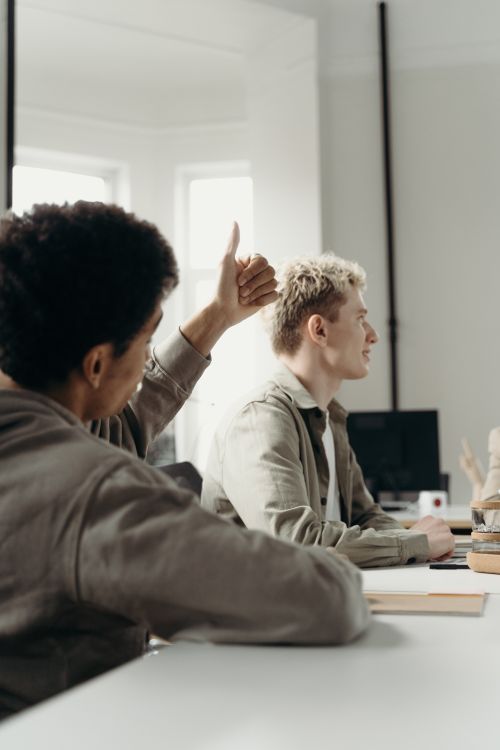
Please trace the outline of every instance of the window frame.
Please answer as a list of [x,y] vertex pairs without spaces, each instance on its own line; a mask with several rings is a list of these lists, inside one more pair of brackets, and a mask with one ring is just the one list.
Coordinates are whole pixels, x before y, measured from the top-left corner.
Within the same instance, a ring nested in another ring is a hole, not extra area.
[[20,146],[15,148],[15,157],[14,166],[21,166],[29,168],[38,168],[57,171],[69,172],[101,178],[105,181],[105,202],[119,204],[128,211],[130,207],[130,183],[127,165],[120,163],[91,156]]
[[[247,160],[226,161],[195,163],[182,165],[176,169],[175,182],[175,203],[174,207],[175,227],[174,237],[181,282],[176,302],[176,316],[178,320],[184,320],[195,312],[195,291],[199,282],[217,280],[218,268],[208,269],[192,269],[189,260],[189,190],[192,180],[248,177],[252,178],[251,163]],[[196,464],[198,449],[198,432],[195,428],[199,410],[197,406],[197,395],[191,401],[193,408],[183,409],[175,420],[176,457],[178,461],[188,460]],[[197,466],[203,472],[204,466]],[[225,250],[221,246],[221,253]]]

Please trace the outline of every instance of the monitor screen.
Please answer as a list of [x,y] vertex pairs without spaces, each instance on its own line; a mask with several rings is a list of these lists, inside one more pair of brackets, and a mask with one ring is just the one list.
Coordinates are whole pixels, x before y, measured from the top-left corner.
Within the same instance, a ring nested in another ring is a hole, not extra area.
[[422,490],[437,490],[440,486],[440,474],[438,428],[438,411],[402,411],[354,412],[349,415],[347,423],[350,442],[364,475],[367,486],[374,496],[382,492],[400,493],[405,492],[418,492]]

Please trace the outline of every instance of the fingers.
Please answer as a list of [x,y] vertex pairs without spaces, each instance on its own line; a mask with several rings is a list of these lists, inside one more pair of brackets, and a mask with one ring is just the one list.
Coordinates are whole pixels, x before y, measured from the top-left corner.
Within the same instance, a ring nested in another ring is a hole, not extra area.
[[444,554],[440,556],[441,557],[433,558],[433,560],[441,562],[442,561],[444,561],[452,557],[454,550],[452,550]]
[[236,220],[233,224],[231,232],[229,237],[225,255],[234,258],[240,241],[240,235],[239,226]]
[[240,298],[240,303],[246,306],[254,306],[263,307],[277,300],[279,296],[278,292],[274,291],[258,297],[251,303],[245,302],[245,298]]
[[[265,257],[258,255],[252,255],[249,260],[248,265],[246,265],[245,269],[240,275],[238,279],[238,285],[241,287],[246,286],[248,282],[252,280],[266,269],[270,269],[271,273],[271,276],[274,276],[275,271],[268,263]],[[247,259],[240,259],[244,264]]]
[[244,305],[251,304],[257,302],[261,297],[266,296],[270,293],[274,292],[276,288],[277,284],[276,280],[272,278],[272,280],[259,286],[254,292],[247,296],[243,296],[240,294],[239,298],[239,302]]
[[265,278],[269,278],[269,273],[263,272],[254,283],[252,283],[250,287],[254,287],[252,292],[249,288],[250,284],[245,287],[245,291],[240,290],[239,301],[241,305],[249,305],[256,304],[258,305],[267,304],[271,301],[275,301],[278,297],[278,293],[276,292],[277,282],[273,276],[267,282]]
[[473,458],[474,456],[473,452],[467,439],[465,437],[461,439],[462,446],[464,454],[467,458]]
[[[265,264],[264,269],[259,272],[253,274],[253,276],[246,282],[244,286],[240,286],[239,292],[239,296],[243,298],[249,297],[262,286],[274,281],[273,290],[277,285],[274,268],[268,265],[264,258]],[[241,275],[247,274],[249,269],[246,269]]]

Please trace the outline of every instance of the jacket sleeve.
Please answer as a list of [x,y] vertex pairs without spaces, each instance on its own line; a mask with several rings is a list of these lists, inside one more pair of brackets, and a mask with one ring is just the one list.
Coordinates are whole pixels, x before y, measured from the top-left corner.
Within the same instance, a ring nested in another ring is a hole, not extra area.
[[[353,475],[363,529],[357,521],[350,527],[339,521],[323,521],[312,509],[304,474],[305,468],[300,451],[300,441],[292,415],[277,402],[267,400],[248,403],[232,420],[227,429],[217,435],[210,454],[202,492],[202,505],[215,511],[214,498],[222,495],[228,499],[245,525],[300,544],[333,547],[361,567],[384,566],[426,560],[428,555],[427,537],[403,529],[392,519],[386,521],[378,518],[380,512],[368,505],[374,505],[364,485],[359,465]],[[372,523],[382,522],[380,528],[371,528]]]
[[196,383],[210,363],[210,359],[205,358],[195,350],[179,330],[155,348],[152,358],[147,366],[140,390],[134,395],[121,413],[108,418],[94,421],[91,426],[91,432],[105,440],[142,458],[146,455],[148,446],[170,422],[190,395]]
[[203,510],[189,493],[155,470],[140,464],[134,467],[126,466],[109,474],[101,483],[85,512],[76,557],[76,596],[82,603],[122,616],[151,630],[164,638],[246,643],[260,642],[330,644],[347,642],[358,636],[367,626],[370,616],[362,593],[360,574],[347,560],[323,550],[303,548],[273,539],[267,535],[242,529]]
[[[349,446],[349,463],[352,480],[352,524],[358,526],[363,531],[370,529],[380,532],[384,536],[394,537],[401,545],[399,563],[405,563],[409,561],[423,562],[428,559],[429,549],[427,538],[425,534],[404,530],[399,522],[383,511],[374,501],[365,484],[362,472],[354,453]],[[398,560],[391,563],[375,563],[378,564],[397,564]]]
[[495,494],[500,488],[500,426],[490,431],[488,444],[489,456],[489,467],[485,483],[481,492],[481,499],[485,499]]

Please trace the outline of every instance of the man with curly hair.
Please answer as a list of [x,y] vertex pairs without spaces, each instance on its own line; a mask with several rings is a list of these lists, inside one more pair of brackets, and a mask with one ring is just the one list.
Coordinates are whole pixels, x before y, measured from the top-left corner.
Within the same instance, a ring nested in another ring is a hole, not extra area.
[[234,226],[213,300],[152,353],[150,339],[161,317],[161,302],[177,283],[177,265],[171,248],[155,227],[112,205],[80,202],[72,206],[40,206],[21,217],[11,216],[0,221],[0,716],[8,715],[143,653],[149,631],[170,640],[182,638],[232,642],[343,643],[357,636],[369,623],[357,569],[339,556],[300,548],[224,522],[203,510],[192,494],[141,460],[149,443],[180,407],[209,363],[210,350],[223,332],[275,298],[274,271],[261,256],[237,260],[238,228]]
[[364,483],[362,473],[350,446],[346,429],[346,412],[334,398],[343,381],[363,378],[368,374],[371,351],[379,338],[368,321],[364,300],[365,274],[359,264],[331,255],[294,260],[284,269],[279,298],[269,309],[272,347],[281,364],[273,378],[240,401],[223,420],[214,438],[203,483],[202,504],[208,509],[241,525],[270,532],[274,536],[304,544],[336,549],[360,566],[395,565],[447,556],[454,548],[453,536],[444,521],[429,516],[416,523],[411,531],[406,531],[375,504]]

